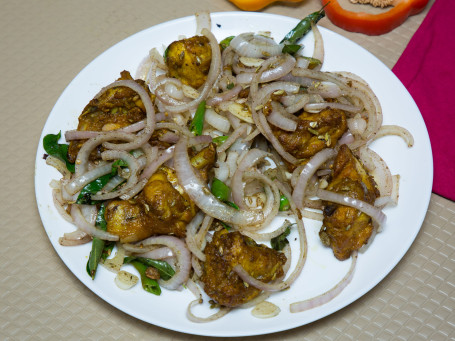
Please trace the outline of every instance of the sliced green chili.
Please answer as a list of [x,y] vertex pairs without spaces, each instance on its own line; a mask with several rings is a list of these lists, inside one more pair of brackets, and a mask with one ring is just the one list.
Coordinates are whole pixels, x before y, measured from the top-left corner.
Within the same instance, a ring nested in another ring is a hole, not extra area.
[[229,200],[231,191],[229,187],[223,182],[220,180],[216,178],[214,178],[212,182],[211,189],[212,194],[214,194],[219,200],[224,202]]
[[212,143],[213,142],[219,146],[223,144],[229,137],[230,136],[219,136],[217,137],[212,139]]
[[284,43],[295,44],[299,40],[305,36],[311,29],[311,24],[315,24],[321,19],[325,16],[324,5],[319,11],[311,13],[303,19],[284,37],[280,43]]
[[[105,260],[111,253],[113,248],[115,244],[114,242],[107,242],[103,240],[93,236],[92,247],[87,263],[86,270],[90,277],[95,278],[97,268],[99,263],[101,259]],[[95,226],[100,229],[106,231],[107,227],[107,224],[104,217],[105,210],[105,206],[103,202],[98,212],[95,222]]]
[[221,51],[222,50],[223,50],[227,48],[230,44],[230,43],[235,36],[231,36],[227,37],[220,42]]
[[127,256],[125,259],[125,263],[128,263],[134,266],[137,271],[139,272],[141,279],[141,283],[144,290],[148,292],[156,295],[160,295],[161,293],[161,289],[157,281],[146,276],[146,271],[149,266],[146,265],[139,261],[134,259],[129,261]]
[[134,260],[136,260],[149,267],[153,267],[157,269],[160,275],[160,278],[164,280],[169,280],[175,274],[175,270],[165,261],[150,259],[151,258],[137,257],[126,257],[124,262],[129,263],[133,261]]
[[198,106],[192,121],[189,128],[192,133],[197,136],[200,136],[202,133],[204,122],[206,106],[206,101],[204,100],[200,102]]
[[280,204],[279,211],[286,211],[290,209],[290,203],[287,197],[283,195],[281,195],[280,198]]

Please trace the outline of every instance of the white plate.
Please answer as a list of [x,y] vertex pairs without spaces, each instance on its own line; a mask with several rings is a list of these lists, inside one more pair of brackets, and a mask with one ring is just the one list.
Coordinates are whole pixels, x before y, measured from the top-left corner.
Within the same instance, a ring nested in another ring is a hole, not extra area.
[[[94,281],[90,279],[85,270],[90,244],[77,247],[61,247],[57,240],[65,232],[74,231],[73,226],[64,221],[53,207],[49,185],[51,179],[60,177],[53,168],[47,166],[42,158],[44,152],[41,142],[37,149],[35,183],[36,197],[43,225],[53,246],[68,268],[92,291],[107,302],[128,314],[144,321],[169,329],[192,334],[211,336],[242,336],[272,333],[301,326],[324,317],[348,305],[370,290],[390,272],[404,255],[414,240],[422,224],[430,199],[433,172],[431,148],[427,131],[417,106],[403,85],[385,65],[366,50],[345,38],[324,28],[320,28],[324,39],[326,55],[324,70],[354,72],[369,83],[381,102],[384,114],[384,124],[397,124],[405,127],[415,136],[415,146],[409,149],[399,137],[386,137],[375,142],[372,146],[387,162],[393,174],[401,174],[400,198],[398,207],[385,210],[388,219],[383,232],[378,235],[367,252],[359,256],[357,269],[350,285],[337,297],[329,303],[310,311],[294,314],[289,313],[289,303],[312,297],[328,290],[343,277],[350,265],[350,261],[340,262],[335,259],[330,249],[322,246],[318,236],[320,224],[310,221],[305,221],[309,245],[308,260],[300,277],[289,290],[274,295],[268,300],[281,307],[281,314],[271,319],[259,319],[252,316],[250,310],[237,310],[214,322],[203,324],[192,323],[186,317],[187,304],[194,298],[189,291],[173,292],[163,290],[162,295],[158,297],[143,291],[140,284],[128,291],[122,291],[113,283],[114,274],[100,268]],[[41,140],[46,134],[73,129],[77,126],[77,118],[84,107],[101,88],[116,79],[122,70],[129,70],[133,74],[142,59],[153,46],[162,49],[181,35],[192,36],[195,31],[195,17],[187,17],[158,25],[138,33],[120,42],[99,56],[78,74],[62,94],[49,116],[42,133]],[[213,32],[219,40],[244,32],[271,31],[276,40],[280,39],[299,22],[295,18],[259,13],[235,12],[212,13]],[[313,38],[310,33],[303,41],[306,55],[312,55]],[[208,312],[203,309],[195,310],[202,315]],[[291,235],[292,245],[296,243]]]

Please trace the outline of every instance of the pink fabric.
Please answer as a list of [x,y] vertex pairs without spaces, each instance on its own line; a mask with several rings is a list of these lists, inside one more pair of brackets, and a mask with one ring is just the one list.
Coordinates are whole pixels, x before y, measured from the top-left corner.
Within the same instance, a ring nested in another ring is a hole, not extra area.
[[455,87],[455,0],[436,0],[423,22],[413,37],[395,66],[392,70],[409,91],[419,108],[426,124],[430,137],[434,161],[434,173],[433,192],[455,201],[455,95],[454,91]]

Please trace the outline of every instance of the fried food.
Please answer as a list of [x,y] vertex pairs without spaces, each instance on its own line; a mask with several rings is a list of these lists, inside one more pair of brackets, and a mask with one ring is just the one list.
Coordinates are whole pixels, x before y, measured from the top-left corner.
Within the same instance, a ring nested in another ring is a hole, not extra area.
[[[151,176],[143,190],[135,198],[128,200],[112,200],[106,207],[105,217],[107,224],[107,231],[120,237],[120,242],[127,243],[139,241],[154,235],[173,235],[179,237],[186,237],[186,226],[193,218],[198,210],[179,184],[174,170],[163,165],[156,173]],[[200,170],[201,177],[207,181],[208,173],[215,162],[216,152],[214,144],[210,144],[190,159],[194,167]]]
[[[331,109],[326,109],[318,113],[313,113],[302,112],[298,117],[298,123],[297,128],[294,132],[285,131],[276,127],[271,125],[273,133],[283,146],[285,150],[295,157],[305,162],[315,154],[326,147],[333,148],[336,144],[338,140],[347,130],[346,115],[343,110]],[[289,170],[293,170],[296,166],[288,165]]]
[[195,36],[190,38],[176,41],[170,44],[167,50],[166,61],[169,76],[180,80],[185,84],[197,89],[204,84],[210,69],[211,59],[211,47],[208,39],[204,36]]
[[[324,216],[322,228],[319,233],[322,242],[333,249],[334,254],[337,259],[342,260],[348,259],[353,251],[362,247],[369,239],[373,231],[373,226],[372,219],[367,215],[354,208],[327,202],[326,202],[323,212]],[[346,145],[342,145],[333,165],[332,175],[328,185],[327,190],[342,194],[357,199],[364,201],[370,204],[374,204],[375,199],[379,196],[379,192],[373,179],[367,172],[361,163]]]
[[[79,121],[77,130],[82,131],[110,131],[124,127],[145,119],[146,115],[145,108],[139,95],[133,90],[127,87],[114,87],[104,92],[100,97],[92,99],[86,106],[79,117]],[[74,164],[78,152],[85,140],[75,140],[70,142],[68,150],[68,160]],[[121,77],[117,80],[134,80],[128,71],[121,71]],[[91,160],[99,159],[102,147],[98,147],[91,155]],[[150,94],[148,87],[143,80],[136,80],[146,91]]]
[[204,284],[204,290],[212,299],[222,306],[235,307],[247,302],[258,296],[261,291],[245,283],[232,269],[239,264],[253,277],[264,282],[269,282],[283,276],[283,266],[286,261],[285,255],[264,245],[258,245],[255,241],[239,232],[228,232],[226,229],[222,228],[215,233],[211,242],[207,244],[205,249],[206,261],[204,264],[204,271],[201,279]]

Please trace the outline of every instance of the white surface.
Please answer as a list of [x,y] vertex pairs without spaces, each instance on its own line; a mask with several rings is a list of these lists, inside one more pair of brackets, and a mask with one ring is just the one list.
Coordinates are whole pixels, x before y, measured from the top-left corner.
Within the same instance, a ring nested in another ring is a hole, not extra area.
[[[335,259],[331,250],[321,245],[318,235],[320,224],[310,221],[305,221],[309,247],[308,260],[300,277],[288,291],[271,295],[270,301],[281,307],[281,314],[271,319],[257,319],[251,315],[250,310],[237,310],[217,321],[205,324],[194,324],[185,317],[187,305],[194,298],[189,291],[171,292],[164,290],[160,297],[146,293],[139,285],[128,291],[123,291],[116,287],[113,274],[103,268],[99,268],[95,281],[91,280],[85,270],[90,244],[77,247],[63,247],[58,244],[58,239],[63,233],[74,230],[73,226],[65,222],[53,207],[49,181],[60,176],[55,170],[47,166],[42,158],[44,151],[40,143],[37,151],[35,184],[37,201],[42,221],[50,240],[60,257],[72,272],[92,291],[117,308],[137,318],[162,327],[192,334],[218,336],[241,336],[271,333],[303,325],[328,315],[344,307],[360,297],[372,288],[388,274],[400,260],[414,240],[423,221],[430,199],[432,180],[432,159],[429,138],[419,111],[406,89],[384,64],[358,45],[326,29],[320,28],[325,44],[326,55],[324,71],[349,71],[355,73],[367,81],[378,96],[384,112],[384,124],[396,124],[404,126],[414,135],[416,141],[414,147],[410,149],[398,137],[386,137],[374,143],[371,147],[380,154],[388,164],[393,174],[401,174],[400,201],[398,207],[385,210],[388,220],[383,232],[377,235],[373,244],[365,254],[360,254],[355,275],[351,283],[337,298],[325,305],[306,312],[290,314],[289,303],[312,297],[328,290],[342,278],[349,267],[350,261],[340,262]],[[77,118],[84,107],[101,88],[116,79],[122,70],[128,70],[133,74],[142,59],[152,47],[163,48],[181,35],[192,36],[196,30],[193,16],[162,24],[140,32],[124,40],[102,54],[86,67],[70,84],[58,100],[45,125],[41,139],[47,134],[72,129],[77,126]],[[299,21],[292,18],[260,13],[226,12],[212,14],[212,30],[218,39],[248,31],[271,31],[276,40],[280,40]],[[302,41],[305,45],[305,55],[311,55],[313,43],[311,33]],[[290,234],[291,245],[297,245],[294,240],[295,234]],[[205,314],[206,310],[195,309],[196,313]]]

